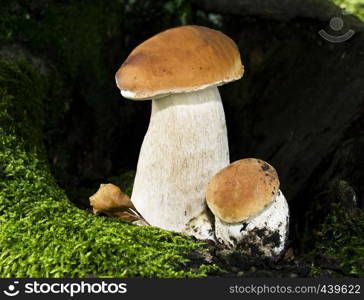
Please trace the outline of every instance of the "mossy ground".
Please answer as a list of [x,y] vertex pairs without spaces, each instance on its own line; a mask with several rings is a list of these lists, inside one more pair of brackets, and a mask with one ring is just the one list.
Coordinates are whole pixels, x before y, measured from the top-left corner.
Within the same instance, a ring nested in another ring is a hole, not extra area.
[[364,2],[361,0],[332,0],[335,4],[339,6],[346,11],[355,15],[363,21],[364,21]]
[[[345,276],[364,277],[364,243],[363,239],[364,227],[364,217],[362,211],[359,211],[348,213],[343,212],[342,208],[334,204],[333,208],[336,212],[329,216],[329,217],[323,228],[321,240],[316,243],[315,253],[320,256],[332,259],[332,270],[337,273],[337,276]],[[318,262],[312,266],[321,269],[320,271],[315,270],[313,275],[317,272],[318,275],[322,274],[322,267]]]
[[43,78],[26,63],[1,60],[0,65],[0,220],[0,277],[73,277],[102,276],[131,277],[137,276],[152,277],[197,277],[206,275],[207,271],[215,267],[203,265],[193,270],[187,266],[188,260],[185,255],[201,246],[190,239],[173,233],[153,228],[144,228],[131,225],[118,220],[91,215],[75,207],[67,198],[64,192],[57,185],[50,172],[42,143],[42,124],[40,116],[43,110],[42,105],[48,93],[47,79]]
[[[320,229],[316,232],[316,236],[313,250],[309,252],[309,256],[316,258],[312,264],[311,276],[327,275],[327,270],[337,276],[345,276],[364,277],[364,212],[360,209],[353,206],[349,206],[343,197],[347,197],[349,193],[352,197],[356,194],[352,194],[352,190],[348,190],[348,184],[341,180],[335,188],[335,195],[339,197],[339,201],[333,201],[329,206],[329,211]],[[324,267],[321,260],[325,260]]]

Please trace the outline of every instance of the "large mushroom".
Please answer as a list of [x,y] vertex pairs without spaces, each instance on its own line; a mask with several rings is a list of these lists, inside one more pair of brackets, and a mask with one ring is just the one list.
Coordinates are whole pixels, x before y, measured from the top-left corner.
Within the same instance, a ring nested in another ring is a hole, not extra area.
[[206,200],[209,207],[215,216],[215,233],[218,241],[230,248],[238,248],[251,255],[276,258],[283,252],[287,240],[287,236],[289,219],[289,213],[287,201],[279,189],[280,184],[276,170],[266,162],[258,159],[246,158],[235,162],[219,171],[210,181],[207,189]]
[[218,31],[199,26],[182,26],[162,32],[145,41],[133,50],[116,74],[116,82],[123,97],[133,100],[152,100],[152,111],[148,130],[145,136],[140,152],[131,200],[139,212],[151,225],[195,236],[199,238],[212,238],[212,228],[207,213],[205,194],[208,182],[217,171],[229,164],[229,152],[224,111],[218,88],[222,84],[242,78],[243,68],[237,46],[230,38]]

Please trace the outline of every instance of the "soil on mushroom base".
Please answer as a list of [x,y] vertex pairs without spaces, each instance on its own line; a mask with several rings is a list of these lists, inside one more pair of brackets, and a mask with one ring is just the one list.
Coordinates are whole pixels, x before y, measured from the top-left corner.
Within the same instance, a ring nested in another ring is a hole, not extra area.
[[[344,207],[339,203],[335,203],[330,206],[329,212],[319,231],[315,234],[316,238],[312,241],[311,249],[303,254],[295,243],[289,242],[285,251],[280,257],[275,260],[259,258],[260,252],[256,247],[252,247],[250,250],[253,255],[246,255],[246,249],[250,245],[244,245],[233,250],[223,245],[217,245],[210,241],[206,241],[206,251],[195,251],[191,253],[189,257],[192,265],[198,265],[203,262],[214,263],[226,272],[211,273],[210,276],[239,277],[280,277],[284,278],[301,277],[364,277],[364,257],[362,236],[364,235],[364,214],[360,209],[356,209]],[[275,235],[267,235],[267,242],[272,243],[276,242]],[[258,230],[257,234],[265,233]]]

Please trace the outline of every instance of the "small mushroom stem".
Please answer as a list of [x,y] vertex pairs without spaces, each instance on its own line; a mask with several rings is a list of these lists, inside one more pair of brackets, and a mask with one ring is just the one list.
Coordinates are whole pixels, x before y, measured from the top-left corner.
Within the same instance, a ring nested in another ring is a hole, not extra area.
[[289,215],[289,211],[287,202],[282,192],[278,191],[277,195],[271,204],[256,216],[242,222],[233,224],[224,222],[217,217],[215,219],[215,232],[217,240],[221,243],[231,248],[234,248],[240,245],[242,249],[252,255],[251,251],[258,251],[261,253],[254,253],[266,257],[278,257],[283,251],[285,247],[288,233]]
[[[149,127],[141,147],[135,180],[131,199],[136,208],[150,225],[195,236],[195,228],[189,224],[192,220],[204,214],[207,209],[205,198],[206,189],[209,181],[215,173],[229,164],[229,153],[225,117],[221,98],[217,87],[210,87],[196,92],[173,94],[159,100],[152,100],[152,112]],[[210,238],[212,225],[208,224],[206,234],[199,232],[199,238]]]

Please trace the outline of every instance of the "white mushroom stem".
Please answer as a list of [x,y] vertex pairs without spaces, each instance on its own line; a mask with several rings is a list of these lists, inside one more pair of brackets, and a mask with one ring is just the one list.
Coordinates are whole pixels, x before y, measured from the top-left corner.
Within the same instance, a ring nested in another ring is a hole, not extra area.
[[193,225],[189,222],[195,223],[198,216],[200,220],[206,220],[203,231],[198,234],[198,238],[210,238],[212,226],[206,217],[202,217],[206,212],[205,194],[208,183],[212,176],[222,168],[229,164],[229,153],[225,117],[221,98],[217,87],[212,87],[201,90],[187,93],[173,94],[163,98],[152,100],[152,112],[149,127],[141,147],[135,180],[131,199],[136,208],[149,224],[154,226],[195,236]]
[[[268,257],[277,257],[283,252],[287,240],[289,219],[289,211],[287,202],[282,192],[279,191],[273,202],[259,214],[252,218],[239,223],[230,224],[222,221],[217,216],[215,219],[215,232],[217,240],[231,248],[235,248],[240,245],[243,250],[248,252],[259,251],[261,255]],[[247,253],[250,254],[257,254],[255,253]]]

